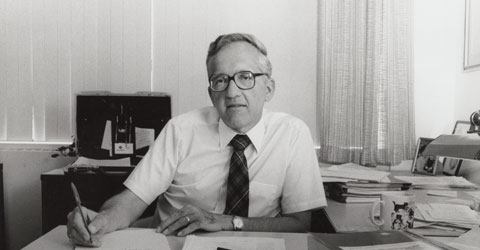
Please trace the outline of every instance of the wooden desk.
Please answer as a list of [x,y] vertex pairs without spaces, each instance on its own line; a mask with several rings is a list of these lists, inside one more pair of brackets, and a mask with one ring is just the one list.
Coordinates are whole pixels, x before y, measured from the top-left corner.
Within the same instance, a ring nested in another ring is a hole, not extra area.
[[[223,231],[222,232],[208,233],[202,233],[197,235],[212,237],[222,236],[251,237],[261,237],[282,238],[285,240],[286,250],[303,250],[316,249],[321,250],[328,249],[315,241],[310,234],[300,233],[278,233],[256,232],[245,232]],[[69,241],[66,234],[66,226],[58,226],[52,230],[28,245],[23,250],[51,249],[60,250],[71,250],[75,248],[73,246]],[[185,239],[185,237],[179,237],[169,236],[167,237],[171,250],[181,250]]]

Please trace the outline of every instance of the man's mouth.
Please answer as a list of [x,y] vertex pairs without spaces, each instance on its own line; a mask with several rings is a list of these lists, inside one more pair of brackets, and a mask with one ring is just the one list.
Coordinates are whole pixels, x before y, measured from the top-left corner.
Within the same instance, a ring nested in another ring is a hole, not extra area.
[[229,104],[231,105],[227,105],[227,108],[235,108],[246,107],[246,105],[240,104]]

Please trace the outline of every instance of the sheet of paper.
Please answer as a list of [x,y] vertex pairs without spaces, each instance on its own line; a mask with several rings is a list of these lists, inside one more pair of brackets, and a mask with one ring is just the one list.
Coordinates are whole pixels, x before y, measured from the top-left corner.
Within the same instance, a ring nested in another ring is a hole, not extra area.
[[467,194],[479,200],[480,200],[480,191],[473,191],[469,192],[466,192]]
[[466,233],[453,240],[453,241],[447,244],[451,246],[461,250],[472,249],[480,250],[480,236],[479,238],[480,232],[480,228],[477,227],[472,229]]
[[100,160],[83,157],[79,157],[72,165],[76,165],[99,166],[131,166],[131,162],[129,157],[117,159],[112,159]]
[[109,120],[107,120],[105,126],[104,132],[102,140],[101,148],[109,151],[109,155],[112,156],[112,138],[111,125],[111,121]]
[[102,246],[98,248],[84,247],[78,246],[74,249],[79,250],[93,250],[91,249],[100,250],[166,250],[170,249],[166,236],[160,233],[156,233],[154,229],[128,229],[124,230],[116,231],[105,235],[101,238]]
[[361,246],[347,247],[341,246],[340,248],[344,250],[406,250],[404,249],[413,250],[426,250],[441,249],[423,242],[415,241],[413,242],[407,242],[388,244],[375,245],[365,246]]
[[463,177],[455,176],[395,176],[396,178],[404,181],[411,182],[414,187],[450,187],[471,188],[476,188],[476,185],[470,182]]
[[359,180],[371,181],[378,182],[385,182],[390,181],[388,178],[389,172],[375,170],[370,168],[351,163],[339,165],[334,165],[322,171],[322,176],[328,177],[343,178]]
[[467,206],[463,205],[454,204],[434,203],[417,203],[417,209],[427,221],[449,222],[464,223],[476,224],[480,225],[480,218],[478,214]]
[[457,197],[457,191],[445,190],[428,190],[427,193],[429,195],[437,196],[452,197]]
[[150,146],[154,141],[154,129],[148,128],[143,128],[135,127],[135,145],[136,149],[139,149]]
[[474,201],[468,200],[455,198],[453,199],[449,199],[445,201],[446,203],[461,204],[459,205],[471,206],[473,202]]
[[274,238],[252,237],[204,237],[189,235],[186,239],[182,250],[217,250],[218,247],[237,250],[285,250],[285,244],[284,239]]

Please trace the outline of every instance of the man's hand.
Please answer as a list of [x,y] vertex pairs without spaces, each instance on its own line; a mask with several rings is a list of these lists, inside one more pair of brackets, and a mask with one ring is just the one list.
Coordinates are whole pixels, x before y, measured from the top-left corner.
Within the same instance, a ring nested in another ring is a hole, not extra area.
[[156,229],[157,232],[160,232],[166,235],[171,235],[184,236],[189,234],[199,229],[210,231],[233,230],[232,220],[232,216],[228,215],[218,214],[212,213],[190,205],[187,205],[173,214],[172,216],[165,220],[161,222],[159,226]]
[[[85,226],[81,215],[77,207],[67,215],[68,220],[67,227],[67,235],[72,243],[85,246],[91,246],[98,247],[102,244],[99,239],[99,235],[101,232],[103,227],[106,223],[106,219],[101,215],[95,212],[84,207],[81,207],[82,211],[86,218],[88,226],[88,230],[92,233],[91,238]],[[89,218],[93,218],[92,222]]]

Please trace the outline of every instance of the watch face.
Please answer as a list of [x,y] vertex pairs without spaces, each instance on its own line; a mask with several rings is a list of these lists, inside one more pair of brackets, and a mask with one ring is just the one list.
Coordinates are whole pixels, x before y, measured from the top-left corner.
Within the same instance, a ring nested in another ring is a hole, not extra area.
[[237,231],[242,230],[244,223],[243,225],[243,221],[242,219],[238,217],[234,217],[232,223],[233,221],[234,230]]

